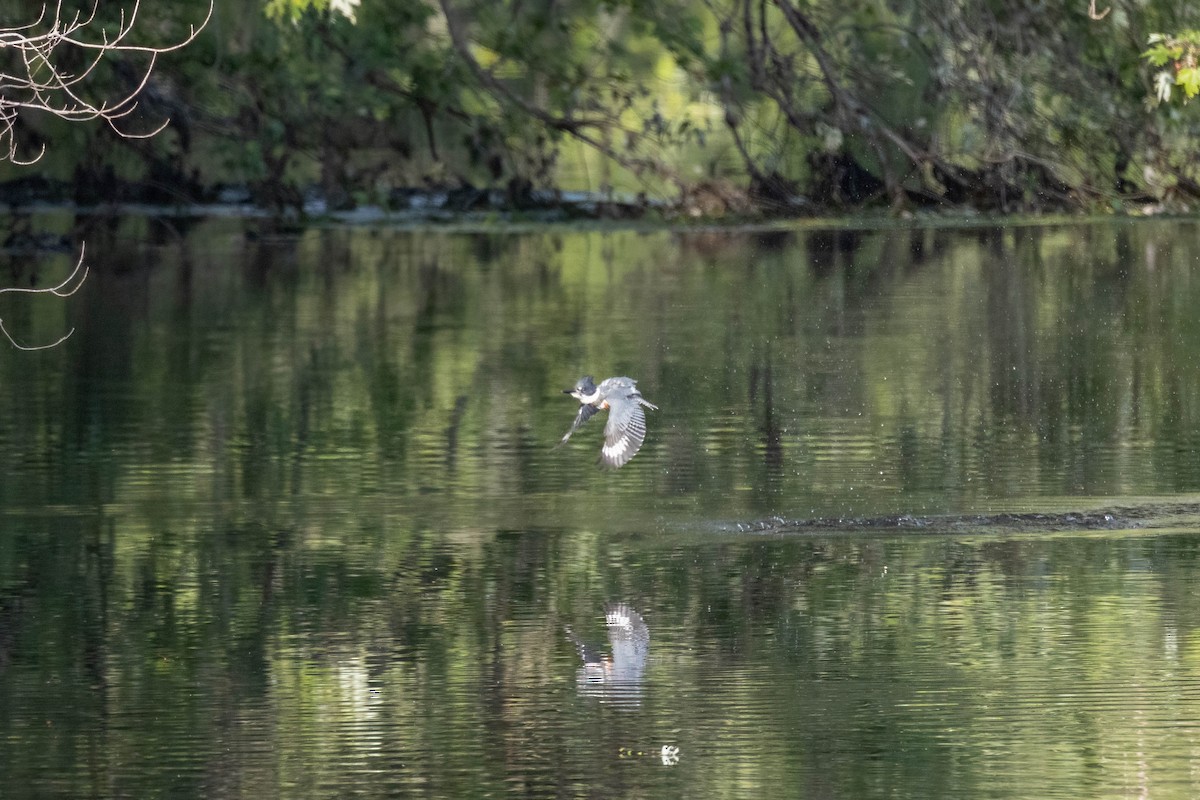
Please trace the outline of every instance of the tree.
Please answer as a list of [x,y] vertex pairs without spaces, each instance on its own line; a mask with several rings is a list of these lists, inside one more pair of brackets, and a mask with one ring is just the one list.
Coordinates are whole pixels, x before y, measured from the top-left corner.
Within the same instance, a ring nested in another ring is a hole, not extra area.
[[[130,51],[111,72],[89,61],[62,74],[103,73],[92,88],[108,87],[114,100],[70,108],[83,114],[111,111],[119,132],[137,134],[169,115],[173,134],[143,141],[87,128],[72,151],[78,195],[93,177],[102,198],[124,189],[196,200],[232,184],[283,219],[303,218],[314,190],[330,209],[348,209],[361,202],[402,205],[426,188],[445,192],[453,212],[480,207],[497,188],[515,208],[534,208],[555,189],[608,189],[662,199],[677,191],[681,209],[705,211],[704,192],[719,193],[727,211],[741,212],[750,198],[766,213],[808,213],[876,206],[961,208],[1005,212],[1143,207],[1170,194],[1184,202],[1200,198],[1200,122],[1185,114],[1146,114],[1152,71],[1140,54],[1151,30],[1187,30],[1200,24],[1198,6],[1150,0],[1136,8],[1091,1],[1050,9],[1037,0],[979,4],[945,0],[425,0],[216,0],[221,33],[160,64],[149,80],[149,53]],[[1200,85],[1191,50],[1164,39],[1150,60],[1163,65],[1177,97]],[[139,27],[156,35],[197,12],[190,0],[158,0],[144,7]],[[110,46],[135,40],[84,36],[82,29],[70,37]],[[36,141],[15,151],[10,107],[9,153],[38,154]],[[84,48],[62,44],[61,54],[80,61]],[[130,109],[142,84],[138,117],[116,116]],[[109,23],[114,34],[134,27],[123,18]],[[98,26],[95,15],[62,25]],[[129,179],[140,158],[147,177]]]

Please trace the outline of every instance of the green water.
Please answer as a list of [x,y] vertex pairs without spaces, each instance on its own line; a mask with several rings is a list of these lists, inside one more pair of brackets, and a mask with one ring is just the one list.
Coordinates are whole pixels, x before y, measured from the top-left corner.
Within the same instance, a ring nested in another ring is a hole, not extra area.
[[[1189,222],[760,233],[531,230],[511,233],[323,229],[292,238],[246,240],[237,222],[212,222],[179,233],[140,219],[87,231],[89,280],[74,298],[0,296],[0,318],[21,342],[51,341],[74,326],[63,346],[33,354],[0,347],[0,797],[631,797],[960,798],[1195,797],[1200,791],[1200,595],[1198,588],[1200,478],[1200,228]],[[554,450],[578,407],[560,392],[583,374],[632,376],[652,403],[645,448],[620,472],[598,471],[602,416]],[[867,516],[1082,511],[1135,508],[1138,527],[1109,529],[940,526],[937,534],[858,525]],[[620,600],[644,616],[650,645],[636,665],[606,633],[604,605]],[[70,271],[70,255],[0,258],[0,274],[49,282]],[[740,525],[773,518],[848,518],[845,528],[740,533]],[[568,630],[613,664],[588,674]]]

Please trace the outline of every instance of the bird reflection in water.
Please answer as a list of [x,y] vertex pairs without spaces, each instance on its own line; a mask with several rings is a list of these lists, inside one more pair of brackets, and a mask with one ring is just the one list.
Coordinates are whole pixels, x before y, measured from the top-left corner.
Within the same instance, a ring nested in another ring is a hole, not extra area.
[[576,671],[576,685],[580,695],[619,705],[636,706],[641,704],[643,679],[649,650],[649,631],[641,615],[625,603],[613,603],[605,606],[605,619],[611,653],[607,656],[598,648],[584,641],[567,628],[567,633],[577,650],[584,664]]

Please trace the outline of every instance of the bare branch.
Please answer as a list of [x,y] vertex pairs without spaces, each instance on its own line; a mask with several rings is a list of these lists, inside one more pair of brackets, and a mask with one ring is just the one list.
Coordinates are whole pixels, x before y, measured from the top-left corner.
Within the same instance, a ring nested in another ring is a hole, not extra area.
[[[121,121],[136,110],[138,96],[147,84],[160,55],[180,49],[194,41],[210,20],[214,9],[214,0],[210,0],[205,17],[199,24],[190,26],[186,37],[176,43],[156,47],[126,43],[135,27],[141,0],[136,0],[129,11],[122,10],[114,29],[107,28],[96,19],[98,0],[94,1],[89,14],[64,12],[62,0],[58,0],[51,14],[45,5],[37,19],[27,24],[0,28],[0,53],[13,53],[9,62],[18,66],[17,74],[0,73],[0,160],[26,165],[35,162],[44,154],[45,147],[30,159],[18,158],[16,128],[18,119],[28,111],[41,111],[69,121],[103,119],[120,137],[147,138],[160,132],[170,121],[165,120],[148,132],[129,131],[121,127]],[[102,100],[90,100],[85,93],[89,80],[106,59],[131,55],[142,56],[144,61],[133,88]],[[82,63],[69,70],[66,65],[80,59]]]
[[[75,266],[69,275],[57,285],[52,287],[36,288],[10,287],[0,288],[0,295],[7,293],[42,294],[51,294],[57,297],[64,298],[69,297],[76,293],[86,280],[88,275],[88,268],[84,262],[84,246],[81,245],[80,254]],[[74,332],[74,327],[53,343],[41,345],[24,345],[17,343],[0,318],[0,331],[13,347],[25,351],[32,351],[50,349],[57,346],[67,340]]]

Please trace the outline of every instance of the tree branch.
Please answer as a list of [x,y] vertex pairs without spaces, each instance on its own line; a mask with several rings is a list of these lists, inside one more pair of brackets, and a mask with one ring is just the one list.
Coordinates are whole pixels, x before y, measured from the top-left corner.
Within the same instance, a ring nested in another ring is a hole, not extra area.
[[[0,288],[0,295],[7,293],[40,294],[52,294],[57,297],[64,298],[69,297],[76,293],[86,280],[89,269],[84,263],[84,247],[81,245],[79,258],[71,273],[59,284],[53,287],[39,288],[8,287]],[[0,331],[13,347],[25,351],[32,351],[48,349],[55,347],[67,340],[74,332],[74,327],[53,343],[41,345],[22,345],[15,340],[0,318]]]
[[617,121],[607,118],[580,118],[557,115],[523,98],[479,63],[472,52],[470,43],[459,23],[456,11],[450,6],[449,0],[439,0],[453,47],[483,88],[501,101],[508,104],[550,129],[560,131],[591,147],[637,175],[647,171],[670,181],[682,190],[684,183],[677,173],[654,159],[633,157],[621,153],[589,131],[619,128]]
[[[44,5],[37,20],[27,24],[0,28],[0,53],[13,52],[12,63],[19,64],[19,71],[12,75],[0,73],[0,161],[7,160],[20,164],[32,164],[44,154],[45,146],[28,161],[17,158],[16,124],[21,115],[29,111],[41,111],[69,121],[103,119],[118,135],[128,138],[147,138],[160,132],[170,121],[165,120],[151,131],[133,132],[121,128],[121,120],[136,111],[138,96],[147,84],[159,56],[191,44],[212,17],[214,0],[210,0],[205,17],[199,25],[190,25],[187,37],[174,44],[157,47],[130,44],[126,42],[137,22],[141,0],[136,0],[128,14],[122,10],[114,32],[96,21],[97,0],[86,18],[81,11],[65,17],[62,0],[58,1],[51,16]],[[83,97],[82,91],[105,58],[131,54],[146,56],[148,60],[133,88],[113,98],[95,101]],[[82,67],[69,72],[63,65],[67,60],[59,48],[85,55]],[[98,36],[99,41],[90,41],[82,37],[90,32]]]

